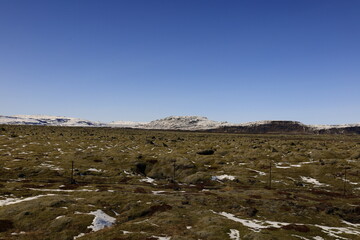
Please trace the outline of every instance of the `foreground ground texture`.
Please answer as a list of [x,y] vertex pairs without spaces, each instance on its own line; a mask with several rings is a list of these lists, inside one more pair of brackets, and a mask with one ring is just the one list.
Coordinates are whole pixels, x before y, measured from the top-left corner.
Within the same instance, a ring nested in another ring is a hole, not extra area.
[[[198,239],[360,239],[360,136],[328,135],[248,135],[150,131],[102,128],[49,127],[37,126],[4,126],[0,127],[0,239],[161,239],[165,240]],[[72,161],[75,167],[72,175]]]

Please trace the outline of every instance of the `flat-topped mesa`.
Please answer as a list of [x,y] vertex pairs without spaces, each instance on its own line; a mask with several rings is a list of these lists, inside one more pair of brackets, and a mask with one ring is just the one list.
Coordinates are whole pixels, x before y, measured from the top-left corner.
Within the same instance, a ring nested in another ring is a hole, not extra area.
[[319,134],[360,134],[360,124],[344,124],[340,125],[308,125],[314,133]]
[[238,133],[260,133],[258,134],[267,133],[288,133],[299,134],[310,133],[310,127],[300,122],[296,121],[265,120],[267,121],[262,121],[252,122],[241,124],[231,125],[209,130],[209,132],[217,132]]
[[215,132],[238,133],[261,134],[266,133],[274,133],[297,134],[360,134],[360,124],[329,125],[306,125],[300,122],[296,121],[260,121],[256,122],[252,122],[241,124],[234,125],[230,126],[224,126],[220,128],[214,129],[209,129],[208,132]]

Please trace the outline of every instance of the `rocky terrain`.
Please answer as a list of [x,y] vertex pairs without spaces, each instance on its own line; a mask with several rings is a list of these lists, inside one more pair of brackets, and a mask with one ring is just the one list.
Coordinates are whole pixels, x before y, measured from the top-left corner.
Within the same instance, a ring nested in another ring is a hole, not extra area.
[[142,129],[165,130],[198,131],[202,131],[222,133],[233,133],[256,134],[270,133],[303,134],[360,134],[360,124],[328,125],[306,125],[296,121],[262,121],[236,124],[225,122],[221,122],[210,120],[206,117],[192,116],[173,116],[148,122],[119,121],[108,123],[95,122],[76,118],[35,115],[0,116],[0,124],[19,125],[33,125],[56,126],[74,126],[97,127],[106,127],[125,128]]
[[278,240],[287,239],[315,240],[330,239],[360,239],[360,135],[232,134],[196,132],[163,131],[101,127],[96,128],[22,125],[0,125],[0,239],[53,239],[57,240],[88,239],[120,240],[125,239],[143,240],[228,239]]
[[233,133],[256,134],[272,133],[281,134],[360,134],[360,124],[336,125],[306,125],[299,122],[293,121],[263,121],[261,122],[257,122],[245,124],[241,124],[229,126],[225,126],[213,129],[207,129],[206,131],[210,132],[227,133]]

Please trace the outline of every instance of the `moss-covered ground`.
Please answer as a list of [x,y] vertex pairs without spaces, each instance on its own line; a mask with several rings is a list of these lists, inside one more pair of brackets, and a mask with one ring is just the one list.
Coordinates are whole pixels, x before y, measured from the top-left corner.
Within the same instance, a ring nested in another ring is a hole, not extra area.
[[[127,239],[285,239],[360,239],[360,136],[332,135],[248,135],[136,130],[108,128],[91,128],[0,125],[0,239],[108,239],[112,240]],[[90,212],[100,210],[117,220],[111,226],[95,232],[90,227],[95,217]]]

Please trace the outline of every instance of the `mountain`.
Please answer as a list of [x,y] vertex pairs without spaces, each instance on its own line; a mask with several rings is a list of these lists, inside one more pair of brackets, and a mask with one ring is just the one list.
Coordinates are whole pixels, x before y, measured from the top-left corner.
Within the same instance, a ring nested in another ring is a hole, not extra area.
[[225,122],[221,122],[210,120],[206,117],[194,116],[172,116],[148,122],[117,121],[109,123],[94,122],[77,118],[51,116],[35,115],[25,115],[3,116],[0,115],[0,124],[25,125],[67,126],[94,127],[104,127],[127,128],[143,129],[166,130],[200,131],[205,132],[230,133],[259,134],[267,133],[302,134],[360,134],[360,124],[328,125],[306,125],[297,121],[262,121],[236,124]]
[[296,121],[261,121],[257,122],[253,122],[241,124],[236,124],[222,127],[214,129],[210,129],[206,130],[207,132],[230,133],[260,134],[271,133],[275,133],[279,134],[283,133],[290,134],[360,134],[360,124],[333,125],[306,125],[300,122]]
[[156,120],[149,122],[139,122],[119,121],[110,123],[109,126],[114,127],[135,128],[146,129],[169,130],[192,130],[192,131],[218,128],[220,127],[230,125],[226,122],[219,122],[210,120],[206,117],[192,116],[171,116],[165,118]]
[[111,127],[128,128],[143,128],[147,123],[148,122],[143,122],[127,121],[114,121],[110,123],[107,125]]
[[229,126],[224,126],[219,128],[206,130],[212,132],[238,133],[295,133],[307,133],[310,131],[310,127],[299,122],[295,121],[259,121],[257,122],[252,122],[240,124],[236,124]]
[[90,121],[77,118],[65,117],[52,116],[38,115],[24,115],[4,116],[0,115],[0,124],[21,125],[35,125],[58,126],[87,126],[87,127],[91,126],[95,127],[106,126],[108,125],[103,123]]
[[175,130],[202,130],[218,128],[224,126],[230,125],[229,123],[225,122],[219,122],[211,120],[205,117],[193,116],[172,116],[150,122],[142,126],[146,129],[152,129]]

